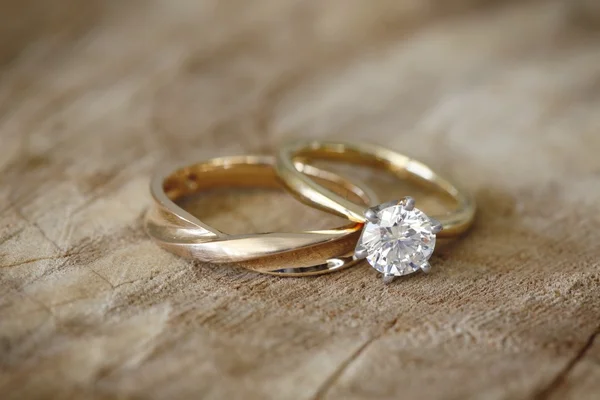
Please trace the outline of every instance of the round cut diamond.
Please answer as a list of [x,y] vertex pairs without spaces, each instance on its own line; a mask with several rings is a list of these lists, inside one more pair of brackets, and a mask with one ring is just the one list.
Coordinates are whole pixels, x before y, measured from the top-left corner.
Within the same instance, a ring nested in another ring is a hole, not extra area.
[[383,205],[374,209],[377,218],[372,218],[372,222],[367,222],[357,246],[357,251],[366,252],[368,263],[384,275],[398,276],[410,274],[422,268],[433,253],[436,241],[436,236],[432,220],[424,213],[416,208],[406,209],[405,205],[396,202],[390,205]]

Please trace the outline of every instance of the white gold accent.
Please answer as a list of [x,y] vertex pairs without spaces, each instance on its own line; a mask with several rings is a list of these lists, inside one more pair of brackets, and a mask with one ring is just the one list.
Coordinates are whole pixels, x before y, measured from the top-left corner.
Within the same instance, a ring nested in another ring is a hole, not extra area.
[[355,250],[354,257],[354,258],[358,260],[365,259],[368,255],[367,251],[363,248],[359,249],[358,248]]
[[430,218],[433,233],[437,234],[438,233],[442,231],[443,228],[442,223],[433,218]]
[[415,202],[414,198],[408,196],[404,198],[401,203],[405,204],[404,205],[404,209],[408,211],[414,210]]
[[378,223],[379,221],[378,214],[377,216],[377,211],[371,208],[370,208],[366,210],[364,215],[365,215],[366,220],[373,223]]
[[431,270],[431,265],[426,260],[420,267],[421,270],[425,273],[429,273]]

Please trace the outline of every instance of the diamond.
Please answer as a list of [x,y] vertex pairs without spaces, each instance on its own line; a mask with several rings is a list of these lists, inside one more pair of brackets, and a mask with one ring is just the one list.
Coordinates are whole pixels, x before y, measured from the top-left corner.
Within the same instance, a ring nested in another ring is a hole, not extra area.
[[437,233],[441,227],[438,222],[429,218],[425,213],[414,207],[414,200],[408,197],[403,200],[388,203],[369,209],[368,213],[369,217],[356,248],[356,254],[364,254],[371,266],[386,276],[398,276],[407,275],[422,269],[426,271],[430,268],[427,261],[431,256],[435,247]]

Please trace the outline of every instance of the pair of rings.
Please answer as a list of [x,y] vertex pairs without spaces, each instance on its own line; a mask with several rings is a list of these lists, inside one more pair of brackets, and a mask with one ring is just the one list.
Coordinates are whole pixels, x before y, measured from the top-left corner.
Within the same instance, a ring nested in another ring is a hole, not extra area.
[[[465,232],[473,222],[476,206],[472,197],[422,163],[386,148],[370,144],[305,141],[298,141],[283,145],[276,156],[237,156],[216,158],[181,168],[166,174],[157,175],[151,182],[151,193],[155,202],[146,215],[145,224],[147,233],[163,248],[184,257],[212,263],[234,263],[258,272],[282,276],[299,276],[323,274],[348,267],[364,259],[383,275],[384,281],[389,282],[395,277],[419,271],[430,272],[429,260],[434,250],[437,237],[448,238],[455,237]],[[305,204],[349,219],[349,224],[339,228],[315,231],[229,235],[206,224],[180,207],[176,202],[187,196],[212,188],[213,187],[284,187]],[[386,170],[402,180],[409,180],[432,189],[456,203],[452,210],[443,215],[430,217],[416,207],[412,196],[381,203],[369,188],[359,186],[333,173],[314,167],[311,161],[325,160],[359,164]]]

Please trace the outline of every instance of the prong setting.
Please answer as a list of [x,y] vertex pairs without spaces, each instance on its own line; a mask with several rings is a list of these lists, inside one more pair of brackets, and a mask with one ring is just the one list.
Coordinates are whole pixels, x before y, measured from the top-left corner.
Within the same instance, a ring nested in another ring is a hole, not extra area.
[[355,250],[354,257],[355,259],[360,260],[365,259],[368,255],[368,253],[366,249],[364,248],[358,248]]
[[430,218],[432,230],[433,233],[436,234],[442,231],[443,230],[443,226],[440,221],[436,220],[437,219]]
[[409,196],[406,196],[402,201],[403,205],[405,210],[410,211],[411,211],[414,209],[415,205],[415,199]]
[[427,261],[420,265],[420,269],[425,273],[429,273],[431,271],[431,267],[430,263]]
[[376,210],[372,208],[370,208],[366,210],[364,214],[366,219],[368,222],[377,223],[380,221]]
[[390,284],[395,278],[395,276],[390,274],[383,274],[382,279],[385,284]]

